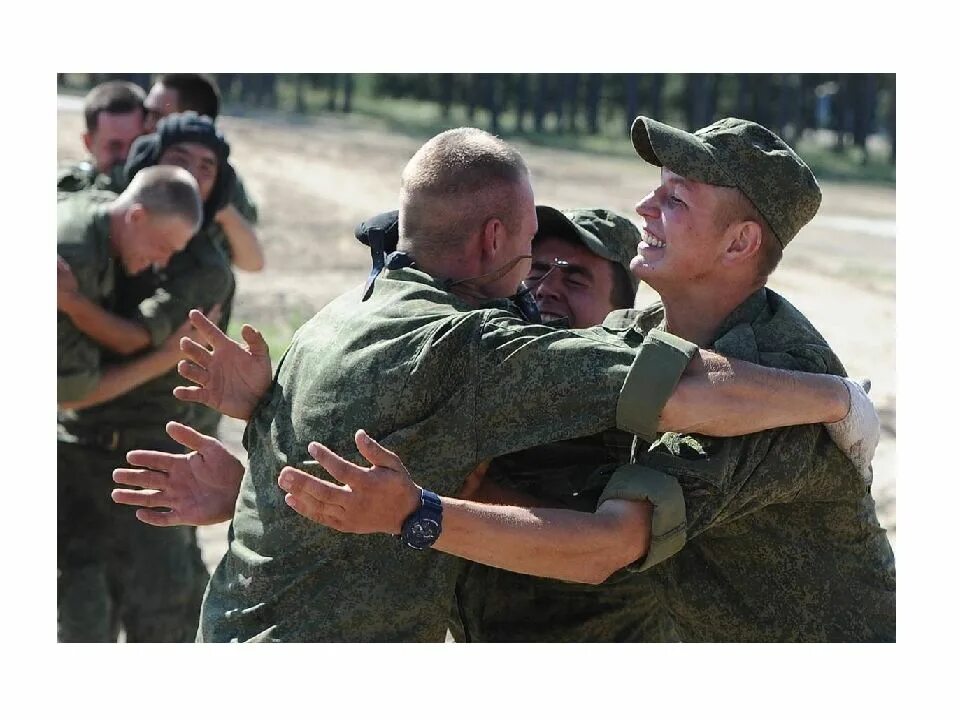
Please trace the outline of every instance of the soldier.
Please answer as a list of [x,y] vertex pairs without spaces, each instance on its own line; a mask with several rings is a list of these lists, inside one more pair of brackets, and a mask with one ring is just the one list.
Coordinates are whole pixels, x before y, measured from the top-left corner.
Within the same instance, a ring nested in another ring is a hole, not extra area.
[[[488,642],[493,641],[549,642],[556,641],[676,641],[671,617],[657,599],[656,588],[646,574],[632,574],[625,583],[580,586],[506,571],[468,562],[457,584],[451,628],[456,641]],[[539,231],[534,239],[532,267],[525,283],[530,286],[544,321],[582,329],[601,324],[613,310],[632,308],[638,282],[629,269],[641,238],[638,229],[629,219],[602,208],[562,211],[546,206],[537,206]],[[609,469],[629,462],[632,435],[610,429],[602,434],[552,443],[493,460],[479,492],[472,494],[473,501],[512,505],[564,507],[589,512],[594,509]],[[588,478],[598,479],[595,486],[583,481]]]
[[144,91],[133,83],[121,81],[110,81],[96,86],[87,95],[84,100],[85,131],[81,139],[90,155],[87,160],[58,170],[58,191],[74,192],[91,187],[116,192],[121,192],[127,183],[122,176],[124,163],[133,141],[144,132]]
[[[681,639],[688,641],[895,641],[895,560],[870,495],[870,469],[853,464],[818,425],[802,425],[735,437],[708,437],[698,432],[665,432],[648,445],[639,438],[633,464],[615,470],[600,496],[598,514],[609,501],[654,505],[652,528],[635,519],[622,524],[607,551],[612,560],[586,581],[627,582],[632,573],[651,573]],[[661,295],[662,305],[608,319],[607,325],[638,336],[664,328],[719,352],[772,367],[844,375],[844,368],[821,335],[799,311],[765,285],[787,245],[818,210],[822,193],[810,169],[779,137],[756,123],[729,117],[691,134],[641,116],[632,126],[633,145],[644,160],[662,168],[661,185],[638,204],[642,238],[632,271]],[[412,501],[399,502],[405,482],[411,499],[422,492],[408,480],[398,459],[365,435],[357,435],[365,458],[390,470],[362,470],[316,445],[313,455],[344,487],[290,469],[284,486],[292,492],[291,506],[317,521],[352,532],[394,532]],[[440,535],[435,547],[459,556],[528,573],[575,580],[585,558],[542,542],[550,533],[518,533],[526,512],[544,524],[547,513],[506,507],[474,506],[462,500],[443,498],[442,513],[452,531]],[[537,563],[528,559],[539,552],[559,559]],[[586,537],[591,526],[584,523],[579,532]]]
[[[180,330],[155,349],[125,363],[103,351],[64,314],[58,312],[58,638],[62,641],[110,641],[113,637],[115,611],[120,614],[130,639],[167,639],[151,631],[164,622],[165,603],[177,602],[177,580],[166,586],[169,554],[139,541],[146,533],[102,500],[110,471],[123,456],[118,454],[121,429],[127,431],[123,417],[107,428],[95,419],[137,389],[145,387],[172,369],[179,354],[176,342]],[[150,168],[138,174],[121,195],[95,190],[74,194],[58,204],[58,254],[69,267],[81,293],[94,302],[112,308],[118,301],[115,283],[114,259],[129,273],[139,273],[152,265],[164,266],[173,255],[183,248],[200,224],[202,216],[197,182],[180,168]],[[153,572],[143,577],[131,577],[129,556],[143,555],[139,563],[153,561]],[[168,541],[190,533],[176,532],[167,536]]]
[[[537,221],[527,168],[516,150],[483,131],[467,128],[447,131],[428,141],[411,159],[402,176],[398,249],[368,283],[335,299],[299,330],[272,380],[259,346],[245,347],[228,339],[198,313],[190,313],[214,350],[183,340],[190,362],[180,363],[180,373],[200,386],[177,391],[180,398],[203,399],[248,422],[245,438],[251,460],[238,491],[229,550],[209,583],[197,638],[204,641],[443,640],[459,563],[449,555],[417,553],[435,542],[441,530],[437,495],[403,490],[380,507],[399,507],[404,516],[390,532],[403,534],[403,544],[379,535],[355,537],[333,533],[290,512],[286,504],[304,510],[275,486],[288,487],[311,439],[319,436],[346,453],[351,443],[350,427],[362,425],[407,456],[416,473],[446,493],[455,494],[480,460],[567,437],[584,436],[616,426],[653,440],[657,428],[701,428],[725,435],[802,422],[836,421],[846,416],[851,397],[838,379],[777,371],[724,359],[655,329],[635,348],[604,331],[568,331],[527,324],[507,298],[526,275]],[[556,560],[569,554],[607,556],[613,531],[631,520],[654,530],[651,555],[673,542],[649,504],[613,499],[593,515],[558,509],[536,534],[552,551],[529,554],[519,570],[551,575]],[[126,492],[117,501],[175,510],[168,519],[154,510],[141,511],[144,521],[176,523],[178,499],[163,494],[167,482],[205,459],[198,455],[152,454],[153,469],[116,473],[124,483],[161,488],[161,493]],[[575,533],[582,516],[600,520],[587,537]],[[611,560],[622,565],[645,553],[646,545],[625,562],[622,549]],[[213,491],[210,498],[219,503],[227,494]],[[358,434],[362,453],[372,447]]]
[[[229,257],[233,265],[245,271],[258,272],[264,268],[264,258],[262,249],[253,227],[258,221],[258,209],[249,197],[240,178],[236,176],[229,202],[220,209],[214,219],[216,223],[210,230],[212,238]],[[171,114],[192,111],[216,121],[220,110],[220,93],[214,82],[206,76],[199,74],[162,74],[152,87],[144,102],[146,113],[145,127],[147,132],[153,132],[160,120]]]
[[[125,171],[130,178],[143,168],[154,165],[177,165],[189,171],[197,180],[204,209],[204,222],[181,256],[176,257],[168,269],[160,274],[148,273],[136,278],[121,278],[120,285],[127,289],[129,319],[112,313],[78,294],[70,295],[60,294],[59,309],[68,314],[81,330],[102,345],[120,354],[129,354],[163,342],[178,325],[185,321],[190,308],[219,304],[221,308],[217,322],[225,331],[230,321],[234,281],[228,262],[220,251],[216,238],[219,232],[214,221],[231,196],[235,174],[228,160],[231,149],[210,119],[191,112],[168,116],[158,124],[155,132],[139,139],[131,150]],[[204,432],[215,435],[220,415],[207,407],[192,406],[189,421]]]

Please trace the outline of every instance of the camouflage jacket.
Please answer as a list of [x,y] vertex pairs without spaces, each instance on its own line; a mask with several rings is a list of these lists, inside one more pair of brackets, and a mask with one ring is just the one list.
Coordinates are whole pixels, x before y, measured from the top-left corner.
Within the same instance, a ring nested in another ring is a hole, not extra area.
[[307,444],[317,439],[351,460],[360,461],[352,437],[360,427],[401,456],[417,482],[442,494],[454,495],[479,461],[563,438],[593,434],[614,426],[653,437],[662,406],[673,387],[648,387],[647,372],[662,373],[676,383],[693,349],[667,335],[636,350],[601,332],[560,331],[524,323],[504,300],[476,310],[446,290],[444,283],[413,268],[386,270],[375,282],[371,298],[361,303],[362,287],[336,298],[297,331],[244,435],[249,457],[229,535],[229,549],[213,575],[201,613],[199,641],[443,641],[460,560],[438,552],[405,550],[395,536],[340,534],[305,519],[288,508],[276,480],[282,467],[308,461]]
[[[678,640],[671,617],[658,598],[657,585],[649,573],[624,573],[614,581],[595,586],[524,575],[474,563],[466,563],[457,583],[451,631],[457,642],[661,642]],[[545,500],[550,505],[591,512],[615,468],[629,462],[632,436],[616,429],[596,435],[557,442],[494,459],[486,478]]]
[[[68,198],[57,204],[57,252],[70,265],[82,294],[103,307],[112,308],[115,298],[114,262],[109,245],[110,231],[110,219],[106,204],[117,196],[108,192],[89,192]],[[57,313],[58,402],[74,401],[83,397],[96,387],[100,377],[101,349],[94,341],[80,331],[64,313]]]
[[[258,208],[249,196],[239,176],[236,175],[230,202],[251,225],[255,225],[259,218]],[[218,223],[212,221],[205,230],[218,248],[232,263],[232,253],[229,242],[223,229]]]
[[118,193],[122,191],[125,186],[122,163],[114,166],[109,173],[100,173],[91,160],[85,160],[80,162],[58,168],[57,181],[58,196],[63,197],[63,195],[89,189],[102,190]]
[[[870,489],[844,454],[834,445],[821,425],[802,425],[726,439],[665,433],[649,447],[637,445],[634,465],[617,470],[601,497],[642,497],[645,493],[643,471],[651,468],[678,478],[683,496],[663,503],[656,512],[685,514],[685,529],[674,556],[658,564],[640,564],[656,579],[683,641],[895,641],[895,565],[891,547],[878,521]],[[718,353],[771,367],[844,375],[844,368],[821,335],[799,311],[774,292],[764,288],[749,298],[725,320],[712,345]],[[656,307],[646,313],[646,323],[660,319],[660,311]]]

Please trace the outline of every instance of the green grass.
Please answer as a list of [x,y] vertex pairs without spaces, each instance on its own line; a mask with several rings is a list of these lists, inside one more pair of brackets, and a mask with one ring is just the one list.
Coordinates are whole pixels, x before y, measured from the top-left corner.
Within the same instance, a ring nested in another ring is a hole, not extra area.
[[308,320],[314,313],[303,310],[299,310],[290,313],[289,315],[267,323],[257,322],[251,322],[243,317],[237,318],[235,313],[231,318],[227,334],[232,338],[242,342],[241,332],[242,324],[250,324],[260,331],[268,345],[272,363],[274,367],[288,347],[296,330]]

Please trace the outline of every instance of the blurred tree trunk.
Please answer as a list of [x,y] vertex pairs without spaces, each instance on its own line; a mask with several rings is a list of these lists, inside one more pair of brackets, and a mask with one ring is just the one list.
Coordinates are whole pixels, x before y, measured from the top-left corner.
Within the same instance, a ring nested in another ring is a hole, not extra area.
[[302,114],[307,114],[307,107],[304,96],[305,75],[299,73],[295,75],[295,112]]
[[836,134],[835,144],[833,150],[838,153],[842,153],[845,148],[845,135],[848,128],[849,86],[848,77],[842,74],[837,76],[838,89],[833,98],[831,121],[832,128]]
[[602,76],[598,74],[587,74],[586,81],[584,107],[587,125],[587,132],[592,135],[597,135],[600,130],[599,122],[600,112],[600,105],[602,82]]
[[468,76],[467,84],[465,89],[466,93],[466,109],[468,122],[472,125],[474,120],[477,101],[478,85],[478,76],[474,74]]
[[484,77],[483,87],[485,106],[491,114],[490,125],[490,132],[495,135],[499,134],[499,118],[500,108],[498,95],[499,75],[493,74],[486,74]]
[[352,110],[352,100],[354,88],[354,74],[348,73],[344,75],[344,92],[342,106],[342,111],[349,114]]
[[544,126],[544,120],[546,113],[546,105],[548,94],[548,76],[542,73],[537,76],[536,83],[536,91],[534,95],[533,106],[534,129],[538,133],[543,132]]
[[439,101],[442,119],[447,122],[450,118],[453,95],[453,75],[448,73],[441,74],[439,83],[440,89],[440,96]]
[[518,74],[515,78],[516,82],[515,85],[516,113],[515,132],[520,133],[524,132],[524,125],[525,117],[528,111],[528,107],[530,100],[530,95],[529,88],[530,78],[529,74]]
[[663,73],[656,73],[651,75],[650,82],[649,95],[650,117],[657,120],[661,120],[663,116],[663,92],[665,77]]
[[564,74],[562,77],[563,97],[562,104],[565,109],[566,121],[566,131],[574,134],[578,132],[577,119],[579,109],[579,90],[581,83],[581,76],[578,74]]
[[893,75],[890,91],[890,101],[887,114],[887,129],[889,136],[891,149],[890,156],[890,164],[896,164],[896,76]]
[[639,87],[640,79],[639,75],[635,74],[626,74],[624,77],[624,103],[626,126],[628,131],[635,119],[640,113]]

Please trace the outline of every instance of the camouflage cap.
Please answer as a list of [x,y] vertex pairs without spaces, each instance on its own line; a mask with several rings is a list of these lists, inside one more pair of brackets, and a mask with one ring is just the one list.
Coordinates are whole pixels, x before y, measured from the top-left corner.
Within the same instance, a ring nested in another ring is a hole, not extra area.
[[632,124],[631,135],[635,149],[642,158],[653,165],[665,167],[682,176],[711,185],[735,187],[742,191],[765,219],[783,247],[793,239],[802,227],[814,217],[821,203],[821,190],[813,173],[800,157],[777,135],[755,122],[734,118],[724,118],[692,134],[640,115]]
[[638,281],[630,271],[630,261],[636,255],[640,236],[637,226],[625,217],[606,209],[599,208],[576,209],[564,211],[545,205],[537,205],[536,210],[539,228],[533,242],[542,237],[551,235],[586,246],[591,252],[620,266],[624,269],[634,291],[638,288]]

